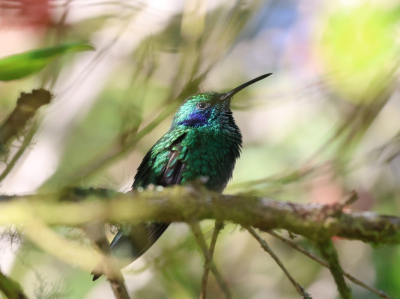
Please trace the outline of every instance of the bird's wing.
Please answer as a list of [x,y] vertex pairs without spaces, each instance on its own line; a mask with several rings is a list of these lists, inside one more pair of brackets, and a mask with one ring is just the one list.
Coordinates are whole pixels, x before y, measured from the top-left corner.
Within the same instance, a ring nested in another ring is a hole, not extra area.
[[173,146],[169,152],[168,158],[168,162],[162,170],[161,176],[157,179],[157,184],[163,186],[169,186],[176,185],[181,183],[182,179],[183,172],[185,168],[185,165],[182,160],[182,147],[180,143],[178,143],[173,145]]
[[[181,161],[182,155],[182,147],[178,141],[172,145],[168,154],[168,161],[166,165],[162,168],[161,174],[157,180],[156,185],[167,186],[176,185],[181,183],[182,179],[183,170],[185,169],[185,164]],[[158,239],[164,232],[168,227],[170,223],[158,222],[152,222],[146,225],[147,235],[147,242],[140,247],[142,247],[140,251],[136,253],[137,258],[149,249]]]
[[[165,187],[180,184],[182,180],[183,172],[185,168],[185,164],[181,160],[183,156],[182,153],[183,148],[180,143],[181,137],[169,147],[167,154],[167,161],[161,169],[160,173],[156,179],[156,185],[160,185]],[[145,229],[147,237],[145,242],[136,241],[137,245],[136,247],[135,258],[138,258],[152,246],[164,232],[168,227],[170,223],[158,222],[152,222],[148,224],[141,224],[137,225],[131,229],[131,234],[136,235],[135,228],[141,230]],[[141,226],[140,228],[137,226]]]
[[[169,147],[160,150],[159,142],[147,153],[138,169],[132,188],[145,187],[150,184],[160,185],[165,187],[181,183],[185,165],[182,161],[183,156],[183,149],[180,143],[184,136],[182,135],[170,143],[166,143]],[[138,258],[148,250],[158,239],[168,227],[170,223],[157,222],[139,224],[130,226],[128,231],[120,230],[114,238],[110,246],[113,253],[119,258],[128,259],[131,263]],[[101,267],[99,266],[91,273],[94,274],[93,281],[101,276],[102,272]],[[127,266],[127,264],[120,264],[121,268]]]
[[132,187],[136,189],[140,187],[146,188],[149,184],[160,185],[165,187],[173,185],[180,184],[182,179],[182,173],[185,167],[185,166],[182,162],[183,155],[184,150],[181,143],[185,135],[184,133],[176,134],[177,133],[164,135],[150,150],[143,159],[137,171]]

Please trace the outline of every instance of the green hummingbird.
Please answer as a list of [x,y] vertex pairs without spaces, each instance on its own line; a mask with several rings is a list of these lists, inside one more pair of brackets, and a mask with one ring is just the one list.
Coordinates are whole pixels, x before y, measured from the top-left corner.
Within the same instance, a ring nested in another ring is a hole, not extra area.
[[[232,97],[242,89],[271,75],[268,73],[247,82],[226,93],[208,92],[193,95],[186,99],[175,115],[169,130],[166,134],[161,137],[145,156],[137,170],[132,189],[145,188],[151,184],[165,187],[190,182],[202,178],[206,188],[215,192],[222,192],[231,178],[236,161],[240,155],[242,143],[242,134],[233,117],[230,105]],[[112,252],[115,256],[124,260],[124,264],[118,265],[123,268],[138,258],[152,246],[168,227],[171,223],[151,222],[121,228],[111,243],[110,247]],[[98,279],[103,273],[100,263],[92,272],[94,280]]]

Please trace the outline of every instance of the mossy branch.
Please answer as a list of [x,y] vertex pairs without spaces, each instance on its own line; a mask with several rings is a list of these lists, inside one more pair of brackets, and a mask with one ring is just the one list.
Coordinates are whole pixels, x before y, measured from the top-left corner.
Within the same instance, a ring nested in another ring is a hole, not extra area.
[[[316,242],[321,242],[334,236],[376,244],[400,244],[400,217],[381,215],[371,212],[343,211],[343,203],[330,205],[312,204],[299,204],[274,200],[266,197],[258,197],[244,194],[232,195],[221,195],[189,186],[183,187],[176,186],[159,191],[130,192],[125,194],[105,189],[70,189],[62,194],[33,195],[29,196],[0,196],[0,225],[24,223],[28,217],[33,216],[37,219],[49,225],[80,226],[95,221],[103,221],[112,223],[127,222],[132,223],[153,220],[165,222],[190,222],[192,216],[199,220],[210,219],[233,222],[246,227],[251,226],[260,230],[283,229],[295,234],[301,235]],[[356,194],[350,194],[349,199],[354,198]],[[56,202],[61,198],[62,202]],[[351,202],[348,198],[345,202]]]
[[[252,226],[258,229],[269,232],[273,229],[284,229],[292,233],[303,236],[318,244],[343,298],[351,298],[351,293],[342,276],[347,274],[340,268],[337,257],[334,253],[334,247],[328,246],[328,242],[334,236],[376,244],[400,244],[400,217],[387,216],[369,212],[358,212],[342,209],[356,200],[357,196],[354,191],[342,202],[331,205],[309,204],[298,204],[278,201],[265,197],[259,197],[247,194],[223,195],[211,192],[197,186],[187,185],[168,188],[157,188],[140,192],[135,190],[128,193],[121,193],[106,189],[94,189],[70,188],[54,194],[38,194],[26,196],[14,196],[6,195],[0,196],[0,225],[14,224],[21,228],[25,235],[45,250],[49,249],[40,240],[45,238],[38,233],[43,230],[49,230],[47,226],[55,225],[85,227],[91,224],[104,222],[115,223],[134,223],[154,220],[164,222],[187,222],[193,226],[193,220],[214,219],[220,222],[227,221],[246,227]],[[49,252],[67,260],[69,254],[50,248]],[[212,261],[205,242],[202,247],[207,260]],[[81,268],[89,269],[93,267],[85,259],[85,263],[80,264]],[[83,251],[78,255],[91,254]],[[109,243],[104,242],[104,248]],[[46,241],[51,238],[46,236]]]
[[319,249],[323,258],[328,262],[330,271],[335,281],[338,290],[340,294],[343,299],[351,299],[353,298],[350,287],[346,283],[344,276],[344,272],[340,265],[339,260],[338,254],[335,248],[331,239],[327,240],[319,243],[318,244]]

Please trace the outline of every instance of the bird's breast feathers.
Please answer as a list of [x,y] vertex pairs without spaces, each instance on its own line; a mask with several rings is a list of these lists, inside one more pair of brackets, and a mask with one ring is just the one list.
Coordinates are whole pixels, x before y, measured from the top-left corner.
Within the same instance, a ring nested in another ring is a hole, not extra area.
[[149,184],[168,186],[187,182],[202,178],[206,179],[206,187],[215,191],[222,191],[231,177],[234,165],[236,160],[240,155],[241,137],[222,130],[202,130],[198,128],[195,130],[190,130],[178,132],[169,132],[163,136],[149,152],[138,169],[135,179],[134,187],[145,187]]

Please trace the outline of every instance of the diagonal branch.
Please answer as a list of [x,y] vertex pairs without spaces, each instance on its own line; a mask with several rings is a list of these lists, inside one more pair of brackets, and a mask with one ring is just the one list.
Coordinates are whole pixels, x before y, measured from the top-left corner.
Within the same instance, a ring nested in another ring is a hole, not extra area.
[[19,147],[17,151],[13,156],[9,162],[7,163],[6,167],[0,175],[0,183],[8,176],[10,172],[14,169],[15,165],[28,147],[31,143],[35,133],[37,129],[37,125],[38,124],[34,123],[27,134],[25,135],[22,143]]
[[[273,231],[268,231],[269,234],[277,238],[289,246],[305,255],[311,259],[315,261],[321,265],[327,268],[329,268],[329,264],[324,260],[310,252],[305,249],[294,242],[280,235]],[[384,292],[373,287],[361,281],[353,276],[347,272],[343,270],[343,275],[346,277],[355,284],[356,284],[376,294],[382,298],[388,299],[392,299],[389,295]]]
[[20,285],[16,282],[12,280],[1,272],[0,273],[0,289],[1,291],[7,298],[12,299],[26,299],[28,298],[24,293]]
[[202,252],[204,256],[205,260],[205,267],[209,267],[213,273],[224,294],[227,299],[232,298],[231,293],[226,281],[225,280],[220,273],[215,264],[212,260],[212,257],[209,250],[208,249],[202,232],[199,225],[197,221],[192,221],[191,223],[190,221],[190,226],[195,237],[196,241]]
[[311,299],[311,297],[304,289],[291,275],[284,266],[283,264],[277,256],[272,250],[264,239],[262,239],[252,227],[248,227],[246,228],[253,237],[259,242],[261,246],[275,261],[282,270],[292,284],[295,288],[299,295],[304,299]]
[[343,275],[343,271],[339,263],[339,258],[336,250],[331,239],[325,240],[327,241],[317,243],[317,244],[324,259],[328,262],[330,271],[334,279],[340,294],[343,299],[349,299],[353,298],[352,296],[350,287],[346,283]]

